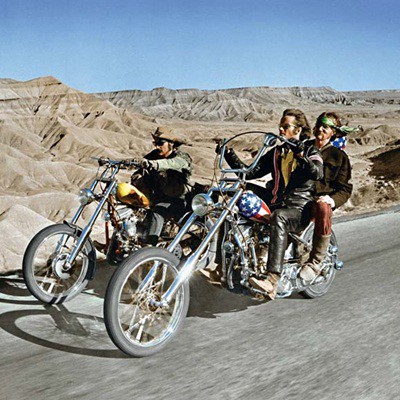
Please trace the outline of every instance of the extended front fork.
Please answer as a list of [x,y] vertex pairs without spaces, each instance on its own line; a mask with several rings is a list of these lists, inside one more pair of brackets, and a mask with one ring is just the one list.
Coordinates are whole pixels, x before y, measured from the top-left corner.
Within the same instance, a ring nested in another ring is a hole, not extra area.
[[[64,266],[64,271],[68,271],[72,266],[81,250],[88,239],[95,223],[103,207],[107,201],[112,192],[117,185],[117,180],[112,180],[110,184],[107,188],[99,203],[90,219],[88,223],[82,231],[74,247],[69,255],[66,260]],[[71,221],[70,226],[76,226],[77,221],[81,215],[86,205],[81,205]],[[59,251],[65,244],[67,239],[67,235],[63,235],[57,245],[56,251]],[[98,182],[96,179],[92,184],[90,188],[93,191]]]
[[[169,288],[163,295],[160,301],[153,300],[151,301],[152,305],[159,307],[168,307],[175,294],[196,268],[196,265],[199,259],[227,217],[232,211],[243,191],[241,188],[237,190],[225,209],[221,214],[196,251],[188,257],[188,258],[180,269],[178,276],[174,280]],[[197,217],[193,213],[176,237],[167,248],[168,251],[172,252],[183,236],[188,230]],[[154,276],[160,263],[158,261],[152,268],[140,286],[143,289]]]

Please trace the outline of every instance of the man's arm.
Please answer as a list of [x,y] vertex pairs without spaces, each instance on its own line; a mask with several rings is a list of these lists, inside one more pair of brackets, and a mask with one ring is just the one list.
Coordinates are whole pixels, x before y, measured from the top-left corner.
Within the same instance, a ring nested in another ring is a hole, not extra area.
[[343,161],[340,167],[336,180],[332,183],[332,187],[335,191],[331,196],[335,203],[335,208],[337,208],[344,204],[350,197],[351,193],[352,193],[353,185],[349,182],[351,178],[351,167],[349,159],[343,151]]
[[152,160],[155,169],[159,171],[164,171],[170,169],[175,170],[181,172],[184,170],[191,170],[191,162],[192,162],[191,158],[188,154],[184,153],[178,153],[175,157],[167,159]]
[[[266,154],[262,156],[259,162],[251,172],[246,175],[246,180],[258,179],[263,177],[272,171],[272,167],[273,153],[275,153],[271,150],[266,153]],[[225,153],[225,159],[231,168],[235,169],[244,168],[248,168],[248,165],[242,162],[236,154],[233,149],[231,149]]]
[[322,156],[319,150],[315,146],[311,146],[305,150],[302,157],[297,157],[297,159],[302,168],[308,173],[313,180],[318,180],[322,179],[324,175],[323,170],[323,161]]

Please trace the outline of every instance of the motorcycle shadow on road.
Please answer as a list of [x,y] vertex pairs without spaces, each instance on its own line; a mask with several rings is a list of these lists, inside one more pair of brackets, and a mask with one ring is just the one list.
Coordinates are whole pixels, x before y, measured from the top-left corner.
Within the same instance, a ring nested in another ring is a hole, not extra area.
[[[106,332],[103,318],[90,313],[70,311],[69,303],[58,305],[46,305],[33,298],[27,289],[21,274],[17,272],[7,276],[0,276],[0,308],[8,310],[0,314],[0,329],[25,341],[47,348],[69,353],[104,358],[128,358],[125,354],[114,348]],[[95,278],[87,288],[87,293],[84,292],[78,296],[93,295],[103,298],[109,280],[115,268],[104,264],[98,271]],[[34,306],[34,308],[26,308],[26,306]]]
[[0,276],[0,303],[12,304],[21,305],[37,305],[39,301],[33,299],[27,289],[22,277],[22,273],[18,272],[13,273],[8,275],[4,275]]
[[269,299],[259,299],[245,292],[235,291],[231,291],[219,285],[210,283],[210,282],[201,272],[196,272],[190,279],[190,285],[191,297],[188,314],[188,317],[217,318],[217,314],[234,312],[244,310],[250,307],[260,305],[270,301]]
[[[19,305],[37,305],[41,304],[39,301],[33,298],[26,287],[21,271],[17,271],[10,274],[0,276],[0,304],[5,303]],[[82,293],[84,294],[91,295],[104,299],[105,294],[107,287],[112,275],[117,267],[110,266],[107,262],[103,261],[98,264],[95,276],[93,280],[89,281],[89,283]],[[83,294],[79,294],[80,297]]]
[[[69,353],[104,358],[129,358],[117,349],[108,350],[107,347],[113,347],[105,331],[103,318],[76,312],[71,312],[63,305],[57,306],[43,306],[43,309],[32,309],[8,311],[0,315],[0,328],[12,335],[31,343],[47,348]],[[92,348],[96,346],[101,348]]]
[[118,267],[119,266],[113,266],[109,264],[105,261],[99,261],[96,268],[96,273],[94,279],[90,281],[83,293],[91,295],[104,299],[107,287],[110,280],[113,274]]

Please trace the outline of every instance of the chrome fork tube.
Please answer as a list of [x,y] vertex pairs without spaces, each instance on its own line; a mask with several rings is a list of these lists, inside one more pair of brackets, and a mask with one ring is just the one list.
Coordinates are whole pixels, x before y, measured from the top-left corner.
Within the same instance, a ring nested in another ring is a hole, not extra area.
[[183,237],[187,232],[197,217],[193,212],[187,221],[167,248],[168,252],[172,252]]
[[223,211],[213,227],[211,229],[198,248],[191,256],[189,256],[179,273],[165,294],[163,295],[160,303],[164,306],[168,305],[172,298],[176,292],[195,269],[197,264],[198,260],[226,218],[231,211],[241,195],[244,189],[239,189],[237,193],[233,196],[226,209]]
[[93,214],[89,222],[82,231],[82,233],[79,238],[73,250],[66,261],[67,265],[71,265],[75,260],[78,254],[81,250],[88,237],[89,236],[94,224],[110,194],[117,184],[117,180],[111,181],[111,183]]

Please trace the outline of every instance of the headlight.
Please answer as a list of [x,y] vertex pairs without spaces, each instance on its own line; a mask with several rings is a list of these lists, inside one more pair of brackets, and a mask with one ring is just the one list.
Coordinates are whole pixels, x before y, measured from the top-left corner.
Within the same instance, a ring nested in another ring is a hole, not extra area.
[[91,203],[95,198],[94,193],[89,189],[86,188],[81,190],[80,191],[78,195],[78,199],[81,205],[85,205]]
[[208,212],[214,207],[214,203],[210,196],[206,194],[199,194],[195,196],[194,197],[191,205],[193,211],[195,215],[199,216],[203,216]]

